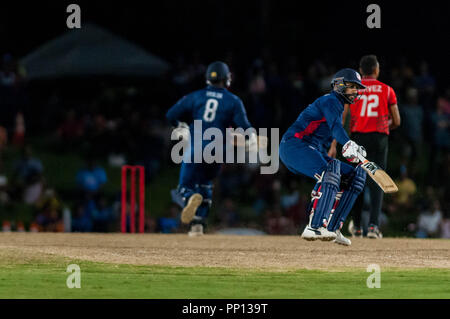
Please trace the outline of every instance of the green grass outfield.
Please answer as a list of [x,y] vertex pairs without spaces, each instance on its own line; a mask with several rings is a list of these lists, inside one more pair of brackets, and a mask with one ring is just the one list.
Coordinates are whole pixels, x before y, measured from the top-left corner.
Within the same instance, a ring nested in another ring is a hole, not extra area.
[[[333,272],[314,270],[269,271],[207,267],[177,267],[121,265],[69,260],[62,258],[51,258],[41,261],[31,260],[16,264],[0,261],[0,298],[147,298],[152,299],[241,298],[284,298],[289,299],[318,298],[322,299],[333,298],[355,299],[362,298],[431,298],[435,299],[450,298],[450,269],[422,269],[412,270],[394,268],[381,270],[381,288],[368,289],[365,282],[370,274],[364,269],[355,269]],[[81,288],[67,288],[66,282],[69,275],[66,271],[68,264],[79,264],[81,271]]]

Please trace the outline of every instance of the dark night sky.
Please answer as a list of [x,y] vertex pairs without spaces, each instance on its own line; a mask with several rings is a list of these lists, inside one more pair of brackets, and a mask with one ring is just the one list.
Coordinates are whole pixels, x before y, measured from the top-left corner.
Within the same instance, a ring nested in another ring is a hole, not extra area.
[[[303,5],[304,1],[277,1],[271,0],[251,1],[126,1],[122,2],[104,1],[71,1],[24,2],[7,7],[2,2],[0,12],[0,53],[8,51],[18,56],[24,55],[42,43],[66,32],[66,6],[70,3],[80,4],[82,13],[82,23],[94,22],[170,61],[177,55],[190,54],[196,50],[207,60],[222,58],[227,50],[232,50],[240,56],[252,58],[264,47],[270,48],[272,52],[281,57],[291,54],[301,57],[303,63],[307,64],[316,57],[329,59],[339,66],[354,60],[366,53],[375,53],[389,61],[402,55],[417,63],[423,57],[431,62],[434,69],[439,70],[448,66],[448,49],[443,44],[448,42],[450,5],[443,1],[420,2],[394,1],[390,3],[381,1],[308,1],[309,5]],[[382,28],[377,30],[366,28],[366,5],[376,2],[381,6]]]

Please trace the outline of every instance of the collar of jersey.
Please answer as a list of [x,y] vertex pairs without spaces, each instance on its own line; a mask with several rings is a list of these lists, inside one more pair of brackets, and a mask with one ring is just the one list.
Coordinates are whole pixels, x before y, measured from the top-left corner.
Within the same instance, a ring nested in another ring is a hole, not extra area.
[[208,84],[207,89],[213,90],[224,91],[227,89],[225,88],[220,88],[210,85],[209,86]]

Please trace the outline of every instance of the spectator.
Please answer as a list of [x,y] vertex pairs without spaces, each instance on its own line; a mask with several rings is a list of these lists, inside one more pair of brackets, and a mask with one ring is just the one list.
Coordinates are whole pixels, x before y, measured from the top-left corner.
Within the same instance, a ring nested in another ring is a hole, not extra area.
[[98,202],[92,204],[96,204],[95,205],[92,210],[92,214],[93,230],[95,232],[106,232],[109,230],[109,226],[110,222],[114,220],[114,213],[112,207],[108,205],[107,199],[105,196],[101,196],[98,201]]
[[32,204],[36,202],[40,197],[44,187],[43,168],[42,162],[39,159],[32,156],[32,150],[30,146],[25,146],[22,151],[22,157],[15,165],[12,177],[15,197],[21,197],[25,203]]
[[179,231],[180,225],[180,211],[177,205],[173,204],[171,204],[169,208],[168,217],[162,217],[158,219],[158,228],[159,232],[164,233],[176,233]]
[[430,155],[431,167],[431,173],[430,175],[434,185],[439,179],[439,172],[442,172],[445,168],[444,163],[446,155],[450,150],[450,86],[446,91],[446,93],[438,99],[436,111],[431,114],[431,119],[433,132],[432,151]]
[[416,193],[417,189],[416,185],[412,179],[408,176],[408,172],[406,166],[402,165],[400,169],[401,178],[396,183],[398,187],[398,191],[395,197],[396,203],[402,206],[408,206],[412,205],[412,196]]
[[440,226],[442,219],[442,213],[440,210],[440,206],[439,201],[435,200],[430,207],[426,207],[426,209],[420,213],[417,222],[417,228],[416,237],[420,238],[437,237],[440,235]]
[[432,113],[432,120],[434,131],[434,145],[440,149],[438,150],[444,150],[448,151],[450,148],[450,93],[450,88],[448,88],[446,92],[443,96],[438,99],[436,111]]
[[401,117],[403,121],[401,128],[403,133],[407,140],[407,145],[408,147],[404,155],[411,158],[415,159],[420,154],[421,146],[423,135],[422,131],[423,123],[423,107],[418,104],[418,90],[412,87],[407,89],[406,98],[406,103],[402,105],[400,109]]
[[77,203],[74,212],[71,223],[73,232],[88,232],[92,231],[93,227],[93,222],[92,215],[95,208],[95,203],[93,200],[89,200],[86,202],[81,202]]
[[4,209],[3,208],[11,203],[10,198],[8,186],[8,178],[4,171],[3,160],[0,159],[0,211]]
[[37,217],[36,215],[35,221],[40,231],[64,232],[64,225],[62,219],[62,209],[61,204],[56,195],[54,189],[47,189],[41,197],[36,203],[35,207],[37,212]]
[[263,64],[262,60],[258,59],[254,61],[248,85],[249,101],[248,106],[248,110],[249,114],[253,119],[253,124],[255,128],[262,127],[269,127],[267,124],[272,121],[270,111],[267,106],[265,102],[267,88],[266,81],[264,75],[264,71]]
[[9,54],[5,54],[2,58],[2,62],[0,68],[0,101],[1,105],[0,112],[0,127],[13,135],[15,123],[16,115],[24,106],[24,99],[25,93],[22,88],[22,78],[18,71],[16,60]]
[[286,211],[286,216],[291,219],[294,224],[296,228],[298,228],[308,223],[308,214],[306,210],[306,199],[304,194],[300,194],[298,189],[298,185],[296,181],[292,180],[288,186],[288,193],[281,196],[281,205],[284,211]]
[[239,221],[239,216],[234,203],[230,198],[225,198],[222,205],[217,215],[219,219],[219,221],[220,227],[224,228],[231,227],[235,227],[238,225]]
[[91,198],[96,196],[101,193],[103,187],[106,183],[108,179],[105,171],[102,167],[97,165],[94,159],[91,157],[86,160],[86,166],[78,171],[76,175],[76,181],[78,186],[82,193],[83,198]]
[[19,146],[23,146],[25,141],[25,121],[23,112],[18,112],[15,117],[15,121],[14,132],[12,139],[12,143],[15,145]]
[[268,234],[277,235],[284,235],[295,234],[296,230],[293,221],[288,218],[282,214],[281,208],[276,208],[273,210],[266,210],[266,229]]
[[447,214],[444,217],[440,225],[441,231],[440,237],[445,238],[450,238],[450,217],[447,210]]
[[415,87],[419,90],[419,96],[420,100],[419,102],[424,106],[425,110],[430,110],[432,107],[432,102],[435,89],[435,78],[430,74],[429,69],[428,63],[426,61],[422,61],[420,65],[419,71],[419,75],[415,77],[414,82]]
[[59,127],[57,131],[57,135],[60,140],[62,146],[69,148],[77,145],[77,143],[84,133],[84,126],[83,121],[77,118],[76,113],[74,109],[69,109],[65,115],[65,119],[63,123]]

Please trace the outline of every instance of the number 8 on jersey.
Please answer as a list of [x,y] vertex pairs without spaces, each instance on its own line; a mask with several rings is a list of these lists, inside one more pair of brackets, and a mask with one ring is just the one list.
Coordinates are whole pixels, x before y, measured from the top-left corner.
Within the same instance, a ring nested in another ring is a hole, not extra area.
[[216,113],[218,106],[218,102],[216,99],[210,98],[212,99],[208,99],[205,105],[205,111],[203,115],[203,120],[207,122],[210,122],[214,121],[216,114]]

